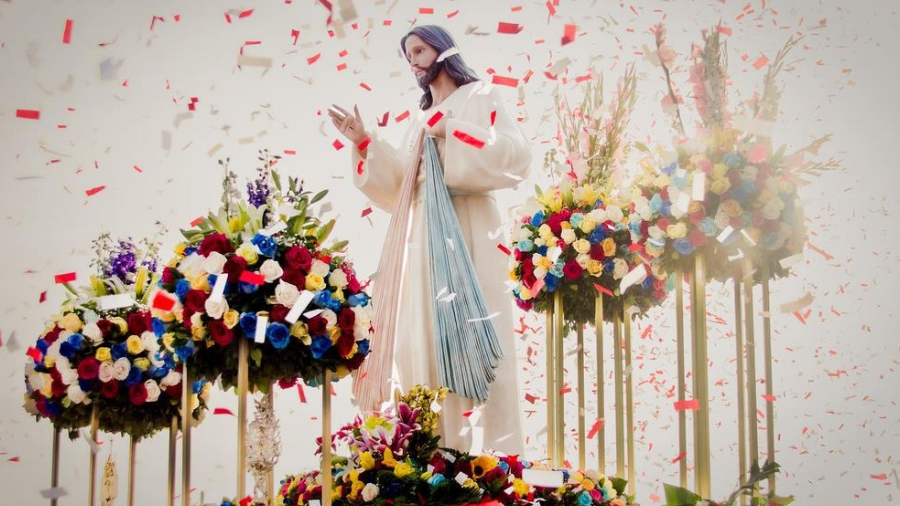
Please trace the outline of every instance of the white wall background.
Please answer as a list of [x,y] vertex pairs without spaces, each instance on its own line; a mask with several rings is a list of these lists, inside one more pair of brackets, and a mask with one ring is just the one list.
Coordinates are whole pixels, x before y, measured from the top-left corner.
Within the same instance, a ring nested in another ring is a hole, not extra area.
[[[648,28],[665,21],[671,44],[683,57],[703,29],[721,20],[730,29],[732,102],[757,90],[764,74],[751,66],[761,54],[772,58],[790,34],[806,34],[803,44],[791,57],[777,138],[797,148],[828,132],[835,136],[822,155],[843,158],[848,169],[822,177],[805,190],[812,243],[830,256],[810,250],[792,277],[773,285],[773,309],[808,292],[816,295],[808,322],[774,311],[778,460],[784,468],[778,487],[810,504],[889,504],[898,494],[898,344],[895,331],[898,294],[896,155],[898,22],[895,4],[875,1],[625,2],[562,1],[553,17],[542,2],[358,2],[359,30],[347,26],[343,37],[328,37],[325,10],[318,2],[33,1],[0,1],[0,270],[0,486],[4,504],[43,505],[39,490],[49,487],[50,425],[36,424],[21,410],[24,352],[62,297],[52,275],[75,270],[87,276],[91,240],[102,231],[139,237],[153,233],[156,219],[167,225],[166,252],[177,242],[177,230],[218,203],[220,157],[229,156],[241,177],[253,174],[257,149],[297,150],[281,162],[282,171],[303,177],[310,188],[330,188],[334,216],[341,216],[333,236],[351,239],[350,252],[363,276],[374,271],[388,220],[382,212],[360,219],[367,204],[349,180],[348,149],[336,152],[331,144],[338,134],[317,112],[332,102],[359,105],[371,129],[376,115],[415,110],[419,94],[396,48],[412,22],[442,24],[455,34],[465,60],[483,77],[488,68],[520,79],[531,69],[535,76],[522,85],[524,129],[534,140],[535,164],[530,181],[499,197],[504,210],[527,198],[534,183],[546,183],[539,163],[556,128],[550,110],[555,83],[542,76],[547,66],[568,56],[570,79],[592,67],[614,83],[628,62],[636,62],[640,73],[638,106],[629,133],[644,142],[663,142],[673,134],[659,105],[664,89],[661,74],[640,53],[654,42]],[[661,501],[663,482],[677,483],[677,416],[667,392],[676,387],[672,304],[655,311],[637,330],[635,357],[639,499],[647,505]],[[731,289],[711,284],[709,308],[727,323],[710,325],[711,379],[715,496],[724,496],[737,481]],[[234,417],[212,415],[195,434],[193,484],[209,500],[234,493]],[[308,404],[301,404],[294,389],[277,393],[284,449],[277,474],[294,473],[317,465],[311,456],[320,396],[307,388]],[[165,435],[140,445],[138,504],[161,504],[165,497]],[[86,493],[87,444],[65,442],[61,482],[70,494],[61,504],[82,503]],[[541,335],[525,334],[518,349],[525,392],[543,398]],[[523,401],[531,457],[539,457],[544,404]],[[335,423],[352,418],[347,382],[337,386]],[[249,40],[244,54],[271,58],[271,67],[237,66],[239,49]],[[103,436],[115,454],[123,477],[128,449],[125,440]],[[210,406],[235,409],[233,393],[216,391]],[[525,28],[517,35],[496,34],[498,21],[520,23]],[[578,24],[577,41],[560,46],[564,24]],[[41,110],[38,121],[16,118],[16,109]],[[405,126],[391,120],[384,134],[397,140]],[[61,44],[66,19],[74,21],[70,45]],[[575,422],[574,395],[567,397],[570,424]],[[507,89],[508,107],[516,107],[517,91]],[[537,351],[534,365],[523,360],[529,347]],[[91,198],[84,191],[101,185],[107,188]],[[195,113],[188,110],[191,96],[199,99]],[[419,7],[433,7],[434,14],[419,14]],[[290,30],[301,31],[294,46]],[[685,82],[683,65],[675,79]]]

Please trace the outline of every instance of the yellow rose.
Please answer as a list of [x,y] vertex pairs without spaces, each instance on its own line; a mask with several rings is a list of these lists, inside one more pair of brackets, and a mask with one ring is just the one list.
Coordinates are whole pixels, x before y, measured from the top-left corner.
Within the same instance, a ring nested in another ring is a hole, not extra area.
[[139,357],[133,361],[133,365],[138,368],[142,371],[146,371],[150,368],[151,363],[149,359],[145,357]]
[[602,245],[603,251],[605,256],[610,257],[615,255],[616,251],[616,244],[613,238],[609,237],[602,241]]
[[589,252],[591,248],[591,245],[589,241],[584,239],[578,239],[573,244],[574,249],[580,254],[584,254]]
[[174,308],[172,312],[175,320],[178,322],[183,322],[183,313],[184,309],[182,305],[178,307]]
[[181,242],[177,244],[176,245],[174,249],[174,253],[179,256],[183,256],[187,247],[187,243]]
[[174,334],[170,333],[165,333],[162,337],[162,342],[164,347],[170,352],[174,351],[172,344],[174,340]]
[[513,487],[514,491],[519,497],[523,497],[527,496],[530,491],[531,486],[521,479],[517,478],[513,482]]
[[328,334],[332,342],[332,344],[336,344],[338,340],[341,336],[341,331],[338,326],[334,326],[327,329]]
[[657,188],[664,188],[671,185],[671,180],[668,175],[663,174],[659,174],[653,182],[653,186]]
[[130,335],[126,341],[126,347],[129,354],[134,355],[139,354],[145,350],[144,345],[140,337],[136,335]]
[[375,464],[374,459],[369,451],[361,452],[359,456],[360,458],[360,465],[366,470],[370,470],[374,468]]
[[311,337],[309,334],[307,325],[304,323],[299,321],[291,326],[291,335],[301,340],[307,346],[311,345]]
[[730,189],[731,184],[729,179],[724,178],[722,179],[718,179],[713,181],[710,187],[710,191],[718,195],[722,195],[723,194]]
[[697,201],[692,201],[689,203],[688,210],[688,214],[692,214],[700,212],[704,209],[703,206],[703,202]]
[[382,462],[386,467],[393,468],[400,464],[394,459],[393,454],[390,448],[386,448],[384,452]]
[[791,181],[785,180],[781,180],[778,184],[779,192],[789,195],[793,194],[796,190],[795,186]]
[[581,230],[586,234],[591,233],[598,225],[596,221],[591,216],[586,216],[582,222],[580,226]]
[[118,317],[112,317],[107,320],[118,326],[120,332],[124,334],[128,332],[128,326],[127,321],[122,318]]
[[81,329],[83,324],[79,317],[74,313],[68,313],[60,320],[59,325],[62,328],[68,331],[73,333],[77,332]]
[[516,269],[510,269],[508,272],[508,276],[510,280],[515,281],[519,279],[518,275],[516,273]]
[[714,165],[712,173],[712,179],[720,179],[724,177],[730,169],[728,165],[720,163]]
[[43,385],[40,391],[44,396],[48,398],[52,398],[53,394],[52,393],[52,385],[53,381],[50,375],[51,374],[41,373],[41,377],[43,378]]
[[112,360],[110,348],[106,347],[102,347],[97,349],[95,353],[95,357],[98,361],[103,362]]
[[519,293],[519,297],[522,301],[526,301],[531,299],[532,298],[530,290],[529,290],[523,286],[518,293]]
[[603,266],[601,262],[593,259],[589,261],[587,271],[588,269],[589,274],[596,277],[601,275],[603,270]]
[[401,479],[410,474],[414,472],[414,469],[410,465],[401,462],[397,464],[397,465],[394,469],[394,473],[396,477]]
[[236,216],[230,219],[228,224],[231,232],[239,232],[242,228],[242,223],[241,218]]
[[589,491],[593,490],[595,487],[594,483],[590,480],[589,479],[585,479],[581,482],[581,486],[582,486],[584,490]]
[[548,242],[550,242],[554,236],[551,228],[548,224],[544,224],[539,227],[538,231],[540,238]]
[[239,321],[240,315],[237,311],[233,309],[229,309],[223,316],[223,322],[227,328],[231,329],[235,327]]
[[480,488],[477,482],[468,477],[462,485],[462,487],[477,490]]
[[209,284],[208,277],[207,275],[199,275],[190,280],[190,285],[192,289],[201,290],[205,292],[210,292],[211,288]]
[[733,218],[741,215],[742,211],[743,211],[741,205],[736,200],[730,199],[724,202],[720,205],[720,209],[730,217]]
[[247,261],[248,265],[253,265],[257,263],[258,259],[258,254],[254,246],[248,243],[244,243],[236,250],[236,254],[240,255],[242,257]]
[[672,239],[677,239],[685,237],[687,232],[686,227],[684,223],[677,223],[668,226],[666,230],[667,236]]
[[326,286],[326,285],[322,277],[313,273],[311,273],[306,276],[306,290],[316,291],[323,290]]
[[206,328],[201,324],[193,324],[192,322],[191,331],[193,340],[197,341],[201,340],[206,337]]
[[44,365],[48,368],[53,368],[55,365],[55,360],[54,358],[49,356],[45,356],[44,359]]

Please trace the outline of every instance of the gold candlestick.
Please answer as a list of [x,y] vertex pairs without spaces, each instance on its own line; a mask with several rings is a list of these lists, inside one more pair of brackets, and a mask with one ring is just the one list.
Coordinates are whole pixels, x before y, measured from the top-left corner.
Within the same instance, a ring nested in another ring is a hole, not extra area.
[[617,476],[621,477],[625,475],[625,440],[624,425],[623,394],[624,380],[623,382],[622,349],[621,313],[618,309],[614,314],[614,369],[615,381],[614,385],[615,391],[616,433],[616,462]]
[[603,338],[603,293],[598,293],[595,302],[595,324],[597,355],[596,359],[597,365],[597,416],[601,425],[598,431],[598,455],[600,472],[605,475],[606,471],[605,446],[605,394],[604,390],[605,384]]
[[192,387],[192,382],[190,378],[190,370],[188,364],[184,362],[182,373],[182,483],[182,506],[190,506],[190,495],[191,491],[190,482],[191,460],[191,424],[193,413],[191,405]]
[[246,440],[247,422],[247,399],[249,387],[249,340],[240,338],[238,350],[238,380],[237,384],[238,406],[238,421],[237,482],[237,496],[240,500],[246,496],[247,452]]
[[625,390],[626,412],[626,430],[627,452],[628,484],[629,490],[632,495],[635,494],[636,486],[636,479],[634,449],[634,414],[632,369],[631,334],[631,324],[629,314],[624,314],[623,324],[625,344]]
[[96,504],[97,464],[97,452],[93,450],[97,440],[99,428],[99,408],[94,402],[91,413],[91,425],[90,434],[92,445],[89,463],[89,506],[93,506]]
[[[741,481],[747,474],[746,448],[745,403],[744,365],[743,322],[741,288],[740,278],[736,275],[734,281],[735,316],[736,370],[737,405],[738,415],[737,414],[739,474]],[[741,504],[746,505],[746,496],[741,496]]]
[[[54,427],[53,432],[52,452],[51,463],[51,488],[56,489],[59,484],[59,463],[60,441],[60,429]],[[57,506],[58,502],[58,498],[54,497],[50,501],[51,506]]]
[[556,404],[557,411],[556,418],[556,427],[557,431],[555,435],[557,448],[556,450],[557,464],[560,467],[565,466],[566,458],[565,415],[564,411],[565,407],[565,395],[563,392],[565,382],[564,373],[564,361],[565,355],[564,350],[565,324],[562,293],[558,289],[555,293],[554,304],[554,314],[556,322],[555,339],[556,371],[556,389],[554,394],[558,396],[558,400]]
[[[758,463],[759,459],[756,387],[756,354],[754,324],[753,295],[753,268],[752,259],[745,253],[743,264],[744,311],[743,318],[745,325],[746,357],[746,365],[747,407],[748,455],[749,463]],[[759,490],[755,486],[755,491]]]
[[578,377],[578,462],[579,470],[585,470],[585,446],[586,442],[585,437],[585,385],[584,362],[584,343],[583,326],[578,323],[577,332],[577,342],[578,352],[576,357],[577,361]]
[[695,484],[697,493],[703,497],[711,497],[711,470],[709,440],[710,438],[709,429],[708,374],[706,308],[706,280],[705,263],[703,255],[696,255],[692,287],[692,310],[695,331],[693,336],[693,373],[694,397],[698,402],[699,408],[694,415],[695,429]]
[[167,499],[167,506],[175,506],[175,487],[177,440],[178,426],[178,417],[173,415],[169,429],[168,467],[167,478],[168,476]]
[[[677,348],[678,400],[683,403],[686,399],[686,381],[684,315],[684,296],[683,283],[684,273],[680,268],[676,268],[674,274],[676,281],[675,285]],[[688,487],[687,464],[687,432],[686,411],[682,408],[678,413],[679,441],[679,469],[680,485],[683,489]]]
[[331,418],[331,378],[332,374],[330,370],[325,369],[323,375],[322,396],[322,458],[321,471],[323,476],[322,497],[322,502],[323,506],[331,506],[332,502],[332,486],[331,457],[332,453]]
[[555,393],[555,381],[556,379],[554,354],[554,327],[553,304],[548,304],[545,329],[546,337],[546,374],[547,386],[546,390],[547,400],[547,457],[550,464],[555,466],[556,460],[556,444],[555,440],[556,414],[556,406],[557,396]]
[[136,451],[138,439],[133,436],[130,436],[129,455],[128,487],[128,497],[127,502],[128,506],[134,506],[135,488],[135,479]]
[[[765,389],[767,395],[766,410],[767,459],[770,463],[775,461],[775,431],[774,394],[774,386],[772,362],[772,347],[771,324],[769,278],[769,267],[768,258],[762,256],[761,261],[763,320],[763,333],[765,353],[764,357]],[[768,492],[774,494],[776,491],[776,477],[773,473],[768,479]]]

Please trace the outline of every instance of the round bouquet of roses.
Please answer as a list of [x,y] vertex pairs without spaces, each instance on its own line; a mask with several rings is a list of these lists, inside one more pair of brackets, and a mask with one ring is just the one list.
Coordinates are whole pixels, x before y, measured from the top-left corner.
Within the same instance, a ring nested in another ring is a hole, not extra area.
[[372,329],[368,295],[364,291],[351,264],[339,253],[347,244],[346,240],[327,248],[322,246],[335,222],[323,223],[309,214],[310,206],[325,197],[326,191],[313,195],[303,190],[301,182],[291,179],[284,191],[268,157],[256,180],[250,183],[248,200],[233,189],[233,174],[226,171],[224,206],[199,222],[194,229],[182,232],[187,240],[176,247],[176,257],[163,269],[159,291],[154,297],[154,311],[167,325],[162,338],[164,346],[174,352],[180,361],[189,360],[192,373],[210,379],[221,377],[226,388],[237,383],[239,339],[250,340],[249,380],[251,386],[266,392],[273,382],[291,383],[299,377],[312,386],[318,383],[325,369],[332,370],[338,379],[359,368],[368,353]]
[[[523,208],[524,215],[511,234],[510,277],[515,283],[513,290],[517,305],[524,310],[547,311],[552,306],[555,293],[562,292],[565,320],[572,326],[593,323],[595,318],[595,296],[603,291],[604,319],[610,320],[614,313],[635,305],[642,314],[665,299],[665,274],[656,267],[645,262],[642,230],[649,226],[626,205],[605,197],[589,183],[573,188],[565,184],[540,193]],[[622,280],[628,280],[623,291]]]
[[[74,430],[89,424],[93,408],[98,407],[100,430],[143,438],[171,425],[172,417],[180,417],[182,381],[172,355],[160,350],[157,334],[161,331],[161,322],[155,321],[145,307],[147,288],[153,281],[150,273],[155,267],[154,251],[150,251],[143,261],[137,260],[135,243],[121,241],[111,249],[108,235],[104,234],[95,243],[99,258],[96,262],[101,272],[91,278],[91,286],[79,290],[67,285],[72,295],[28,352],[30,360],[26,368],[26,406],[39,417],[49,418],[58,429]],[[195,396],[193,416],[201,420],[205,403]],[[199,394],[204,385],[200,383],[193,386]]]

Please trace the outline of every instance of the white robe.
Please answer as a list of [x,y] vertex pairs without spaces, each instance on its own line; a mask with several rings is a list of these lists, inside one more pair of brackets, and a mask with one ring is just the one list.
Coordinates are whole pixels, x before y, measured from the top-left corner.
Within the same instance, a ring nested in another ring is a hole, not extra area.
[[[487,304],[488,314],[500,313],[492,319],[504,354],[491,387],[489,399],[469,418],[463,415],[477,407],[474,401],[451,393],[441,408],[441,445],[465,451],[497,450],[509,454],[524,454],[518,376],[512,314],[512,300],[505,287],[509,260],[496,246],[506,242],[504,233],[492,240],[487,236],[501,227],[502,222],[493,191],[512,187],[527,176],[532,158],[530,145],[517,123],[504,106],[497,90],[479,81],[459,87],[439,105],[413,119],[399,151],[373,133],[361,175],[357,169],[362,158],[354,148],[352,164],[355,185],[378,207],[390,213],[394,210],[401,184],[419,133],[433,114],[440,109],[447,124],[447,139],[435,138],[449,192]],[[425,171],[421,161],[414,198],[401,291],[394,362],[403,393],[416,384],[438,387],[429,262],[424,178]],[[480,150],[452,135],[458,130],[486,143]],[[497,114],[494,122],[495,140],[491,135],[491,114],[494,110]]]

